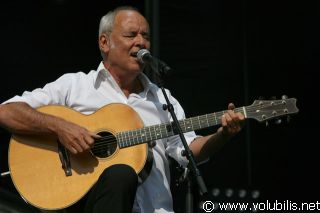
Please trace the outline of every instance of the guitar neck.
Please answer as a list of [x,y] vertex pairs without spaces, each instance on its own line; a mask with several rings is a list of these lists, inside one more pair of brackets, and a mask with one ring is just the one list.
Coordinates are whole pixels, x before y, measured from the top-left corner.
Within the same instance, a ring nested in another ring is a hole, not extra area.
[[[121,132],[116,135],[118,143],[120,148],[124,148],[148,142],[154,140],[165,138],[178,134],[178,133],[175,129],[173,122],[169,122],[171,123],[166,123],[162,124],[154,125],[138,129],[129,131]],[[215,126],[221,124],[221,118],[225,111],[217,112],[189,118],[179,121],[179,124],[183,132],[184,133],[205,128]],[[246,111],[245,107],[241,107],[233,110],[236,112],[240,112],[246,115]]]

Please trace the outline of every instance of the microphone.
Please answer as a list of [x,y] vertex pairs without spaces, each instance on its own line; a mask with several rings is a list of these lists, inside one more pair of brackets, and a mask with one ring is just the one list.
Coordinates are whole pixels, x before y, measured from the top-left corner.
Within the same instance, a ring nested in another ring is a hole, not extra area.
[[154,71],[157,72],[162,75],[166,75],[170,70],[172,70],[167,64],[160,60],[152,56],[148,50],[146,49],[140,49],[137,54],[137,57],[140,62],[144,64],[149,64]]
[[152,63],[154,62],[154,58],[151,56],[150,52],[146,49],[140,49],[137,53],[137,57],[140,62],[143,63]]

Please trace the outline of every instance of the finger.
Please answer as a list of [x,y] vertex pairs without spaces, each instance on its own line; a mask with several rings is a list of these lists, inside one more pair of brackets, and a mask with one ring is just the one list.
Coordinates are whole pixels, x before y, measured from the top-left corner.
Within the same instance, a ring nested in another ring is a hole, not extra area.
[[102,137],[102,136],[99,135],[91,132],[89,133],[90,135],[91,136],[96,139],[98,139]]
[[231,114],[233,113],[229,112],[224,114],[225,116],[226,122],[228,127],[229,126],[233,126],[234,124],[233,119]]
[[71,153],[76,154],[78,153],[76,149],[71,146],[69,146],[68,149]]
[[227,113],[231,119],[232,120],[238,120],[236,113],[232,110],[228,110]]
[[95,136],[93,135],[89,134],[91,135],[86,135],[85,138],[84,138],[87,145],[92,146],[94,142],[95,141],[93,137]]
[[237,131],[240,127],[239,119],[238,116],[233,112],[229,112],[231,113],[226,114],[226,118],[228,126],[232,131]]
[[230,127],[228,121],[229,118],[227,117],[231,117],[227,114],[224,114],[222,117],[222,132],[227,133],[225,134],[229,134],[228,132],[230,131]]
[[90,148],[88,144],[88,143],[84,137],[83,140],[79,141],[79,143],[78,143],[81,147],[83,151],[88,150]]
[[235,109],[235,105],[233,103],[229,103],[228,106],[228,110],[234,110]]
[[240,121],[243,121],[245,118],[243,114],[241,113],[237,113],[237,115]]
[[223,127],[227,126],[227,123],[225,114],[224,113],[221,117],[221,123]]
[[71,145],[76,151],[81,153],[82,151],[83,153],[83,150],[79,144],[75,142],[74,141]]

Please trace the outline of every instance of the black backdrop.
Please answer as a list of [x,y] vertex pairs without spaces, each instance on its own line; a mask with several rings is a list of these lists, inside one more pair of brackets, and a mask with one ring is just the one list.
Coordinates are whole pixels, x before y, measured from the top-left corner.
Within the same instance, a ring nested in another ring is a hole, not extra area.
[[[100,60],[100,54],[97,47],[97,35],[99,18],[116,5],[129,4],[139,8],[151,20],[155,19],[158,10],[159,17],[153,22],[154,36],[154,54],[169,64],[174,70],[166,80],[165,85],[184,106],[187,116],[191,116],[223,110],[231,100],[238,106],[249,105],[261,96],[268,99],[275,95],[278,99],[283,95],[297,98],[300,112],[291,118],[291,122],[268,126],[249,120],[244,131],[223,148],[224,149],[200,168],[209,189],[218,188],[223,191],[228,188],[235,189],[258,189],[264,200],[269,199],[308,201],[316,201],[319,188],[319,175],[317,175],[319,156],[316,149],[318,128],[316,100],[316,80],[315,73],[318,69],[318,37],[319,7],[317,3],[294,3],[290,1],[224,1],[220,0],[206,1],[185,0],[161,1],[94,1],[49,0],[45,1],[13,1],[2,3],[0,9],[1,37],[1,67],[0,102],[4,101],[16,94],[42,86],[66,72],[88,71],[97,67]],[[1,172],[8,171],[7,156],[9,134],[1,128],[0,133],[1,160],[0,165]],[[15,191],[9,177],[1,178],[1,191]],[[183,202],[181,194],[176,202],[178,212],[183,209],[179,203]],[[204,135],[212,132],[215,127],[197,132]]]

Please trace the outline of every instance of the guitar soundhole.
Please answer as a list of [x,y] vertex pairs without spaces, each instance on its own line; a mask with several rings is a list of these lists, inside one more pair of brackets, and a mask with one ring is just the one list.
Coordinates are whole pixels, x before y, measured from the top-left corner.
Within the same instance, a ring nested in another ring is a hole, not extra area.
[[101,138],[100,139],[96,139],[94,144],[92,148],[91,147],[91,152],[96,156],[100,158],[105,158],[110,156],[116,151],[117,147],[117,141],[114,135],[108,132],[101,132],[97,134],[101,136]]

